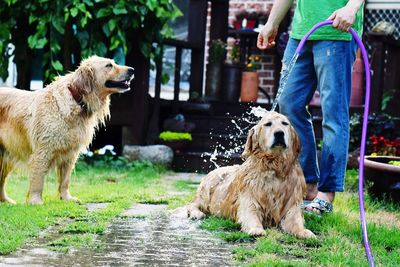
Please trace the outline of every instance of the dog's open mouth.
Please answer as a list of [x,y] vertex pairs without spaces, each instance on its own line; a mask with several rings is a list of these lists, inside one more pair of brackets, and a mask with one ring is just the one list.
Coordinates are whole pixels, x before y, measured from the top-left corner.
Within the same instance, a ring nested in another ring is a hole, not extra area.
[[129,89],[130,85],[130,79],[121,81],[116,81],[110,80],[106,81],[105,86],[109,88],[115,88],[122,89],[124,90]]
[[271,148],[275,148],[278,147],[283,148],[283,149],[287,147],[287,146],[284,140],[277,139],[272,145]]

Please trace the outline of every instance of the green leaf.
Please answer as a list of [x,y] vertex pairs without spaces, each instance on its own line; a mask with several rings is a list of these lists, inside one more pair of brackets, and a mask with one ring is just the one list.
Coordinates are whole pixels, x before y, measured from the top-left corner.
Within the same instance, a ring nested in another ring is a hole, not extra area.
[[97,51],[96,52],[97,55],[101,56],[105,56],[107,52],[107,48],[105,44],[102,42],[98,42],[96,48]]
[[61,61],[55,60],[57,61],[52,61],[51,64],[53,68],[57,71],[62,71],[63,69],[63,67],[61,63],[59,62]]
[[78,13],[78,9],[75,7],[74,7],[70,9],[70,13],[72,17],[76,17]]
[[108,21],[108,26],[111,32],[112,31],[113,31],[117,25],[117,23],[115,19],[112,19]]
[[64,22],[67,22],[69,17],[69,13],[67,12],[68,13],[64,13]]
[[65,32],[64,25],[63,26],[63,21],[59,18],[53,17],[52,24],[57,31],[62,34],[66,33]]
[[147,43],[142,43],[144,42],[140,43],[140,50],[142,54],[146,57],[150,57],[151,51],[151,45]]
[[84,3],[88,6],[94,6],[93,2],[90,0],[84,0]]
[[168,74],[167,73],[163,73],[161,79],[161,83],[163,84],[167,84],[169,82],[170,78]]
[[37,40],[35,47],[37,49],[42,49],[48,42],[49,41],[45,38],[40,38],[42,39]]
[[120,44],[120,40],[114,36],[111,38],[111,44],[109,49],[112,50],[116,49]]
[[29,16],[29,24],[31,24],[37,20],[38,20],[38,18],[32,14]]
[[47,43],[48,42],[46,38],[42,38],[38,39],[37,35],[33,35],[28,38],[28,43],[30,48],[35,49],[42,49]]
[[82,17],[80,20],[80,25],[83,29],[86,25],[87,23],[87,17]]
[[96,15],[97,18],[100,18],[108,16],[111,14],[111,10],[107,8],[103,8],[99,10]]
[[150,11],[153,11],[158,5],[158,1],[156,0],[148,0],[147,3],[146,3]]
[[86,11],[86,6],[82,3],[80,3],[75,6],[83,13],[87,12]]
[[82,50],[85,50],[87,48],[89,41],[89,37],[90,39],[88,32],[86,31],[79,31],[77,34],[77,39],[78,39],[81,46]]
[[113,8],[113,12],[115,15],[126,14],[129,12],[125,9],[127,8],[121,8],[115,7]]
[[104,24],[102,27],[102,29],[104,33],[106,36],[106,37],[110,37],[111,33],[110,29],[108,25],[109,24]]
[[61,51],[61,46],[60,46],[58,41],[54,39],[52,39],[50,43],[51,51],[54,54],[56,54]]
[[147,8],[143,6],[140,6],[138,10],[140,14],[140,15],[145,16],[147,13]]

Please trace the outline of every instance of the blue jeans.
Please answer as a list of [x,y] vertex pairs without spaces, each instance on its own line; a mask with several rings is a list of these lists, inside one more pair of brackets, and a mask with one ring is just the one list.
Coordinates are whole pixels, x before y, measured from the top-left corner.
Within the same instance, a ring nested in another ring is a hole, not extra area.
[[[351,76],[357,45],[353,39],[352,41],[307,41],[299,57],[290,74],[286,85],[279,100],[280,112],[288,117],[298,134],[302,145],[300,156],[300,161],[307,183],[318,183],[318,190],[322,192],[342,192],[344,188],[344,180],[348,154],[349,132],[349,104],[351,92]],[[307,108],[308,104],[317,88],[320,92],[323,118],[322,125],[323,142],[320,166],[318,165],[316,143],[312,122],[312,117]],[[291,60],[300,41],[289,38],[282,62],[284,68]]]

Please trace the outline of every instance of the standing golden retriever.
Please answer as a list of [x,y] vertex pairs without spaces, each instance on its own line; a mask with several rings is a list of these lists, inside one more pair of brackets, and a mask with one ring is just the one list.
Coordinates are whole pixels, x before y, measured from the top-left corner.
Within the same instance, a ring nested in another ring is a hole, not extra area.
[[212,214],[233,220],[241,224],[242,231],[255,236],[265,234],[264,227],[271,226],[280,226],[283,231],[290,233],[300,238],[309,238],[315,235],[309,230],[304,228],[303,215],[301,207],[306,184],[302,170],[298,162],[298,157],[300,149],[299,139],[293,128],[286,117],[276,112],[268,112],[257,125],[250,130],[242,157],[246,161],[241,165],[236,165],[219,168],[211,172],[202,180],[194,200],[188,207],[188,216],[193,219],[199,219],[208,214]]
[[133,76],[133,68],[117,65],[110,59],[93,56],[82,62],[77,70],[64,76],[58,78],[42,90],[32,92],[9,88],[0,88],[0,201],[14,203],[7,195],[5,191],[6,177],[15,165],[21,164],[28,166],[30,185],[27,200],[30,204],[41,204],[44,179],[50,168],[56,167],[59,183],[59,192],[62,200],[78,200],[69,193],[70,176],[80,152],[84,148],[88,147],[92,140],[95,128],[109,116],[109,96],[113,93],[120,93],[129,90],[130,82]]

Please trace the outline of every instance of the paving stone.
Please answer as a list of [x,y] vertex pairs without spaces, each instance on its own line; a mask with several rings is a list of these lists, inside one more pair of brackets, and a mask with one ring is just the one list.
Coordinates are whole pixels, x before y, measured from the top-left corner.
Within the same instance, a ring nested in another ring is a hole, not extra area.
[[[166,205],[136,204],[126,211],[125,216],[115,219],[104,235],[100,236],[98,241],[105,244],[103,248],[94,250],[80,249],[73,250],[67,253],[59,253],[48,250],[45,246],[20,249],[11,255],[0,257],[0,266],[130,266],[213,266],[233,266],[232,249],[235,245],[216,238],[210,233],[199,228],[197,223],[171,213],[166,210]],[[146,216],[145,218],[129,217],[130,216]]]

